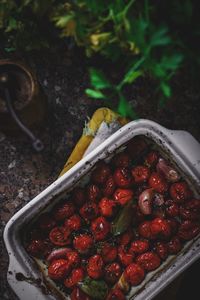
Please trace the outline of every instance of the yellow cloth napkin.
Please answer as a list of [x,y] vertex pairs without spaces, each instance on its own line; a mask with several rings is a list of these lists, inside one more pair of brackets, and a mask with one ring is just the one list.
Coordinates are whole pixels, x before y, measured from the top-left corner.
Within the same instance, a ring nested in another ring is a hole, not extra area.
[[123,117],[122,117],[118,114],[107,108],[101,108],[97,110],[96,110],[93,115],[91,119],[86,125],[83,131],[83,133],[81,137],[77,143],[70,156],[64,166],[64,167],[59,176],[61,176],[79,161],[80,161],[88,147],[95,137],[96,134],[102,122],[107,122],[105,123],[109,124],[114,121],[116,121],[122,126],[128,123],[130,121],[129,120]]

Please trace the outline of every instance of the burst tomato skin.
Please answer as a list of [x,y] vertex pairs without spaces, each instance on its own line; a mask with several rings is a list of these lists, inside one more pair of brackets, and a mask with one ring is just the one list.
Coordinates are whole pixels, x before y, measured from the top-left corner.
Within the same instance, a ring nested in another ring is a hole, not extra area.
[[92,220],[96,218],[98,216],[99,212],[99,210],[97,204],[93,202],[86,202],[80,210],[80,214],[84,220],[88,223]]
[[171,233],[171,229],[168,223],[165,219],[157,217],[151,221],[150,228],[151,231],[154,236],[159,238],[168,239],[170,237]]
[[152,234],[151,227],[151,222],[149,221],[145,221],[140,224],[139,225],[138,230],[139,234],[142,238],[149,239],[153,239],[156,237]]
[[165,200],[165,205],[166,215],[169,217],[174,217],[179,216],[179,207],[177,203],[176,203],[172,200],[167,200],[166,202]]
[[135,286],[141,283],[145,276],[145,274],[144,270],[140,265],[136,263],[133,263],[126,267],[126,268],[124,272],[124,276],[127,281],[133,286]]
[[172,184],[169,190],[169,192],[173,200],[177,203],[182,203],[186,200],[191,196],[191,192],[186,182],[177,182]]
[[76,284],[84,279],[84,269],[81,267],[73,269],[69,277],[64,280],[64,285],[68,288],[72,288],[77,285]]
[[55,227],[51,230],[49,234],[49,238],[52,243],[57,246],[62,246],[69,245],[71,241],[70,236],[71,232],[72,231],[67,228],[63,226],[64,227]]
[[118,187],[123,188],[129,188],[131,185],[133,181],[129,169],[125,168],[117,168],[114,173],[113,176],[115,182]]
[[68,219],[65,221],[64,226],[65,226],[71,230],[69,231],[76,231],[80,230],[81,226],[81,219],[79,215],[75,214],[73,215]]
[[165,260],[168,256],[168,248],[167,243],[159,241],[154,244],[155,251],[159,257],[163,260]]
[[106,197],[105,197],[100,200],[99,205],[100,214],[105,217],[112,217],[115,211],[116,207],[116,202],[113,200]]
[[145,252],[149,249],[149,244],[148,240],[136,240],[132,242],[129,250],[129,253],[140,254],[144,253]]
[[120,188],[116,189],[116,190],[113,196],[113,197],[117,203],[118,203],[123,206],[124,205],[133,199],[134,194],[132,190],[131,189]]
[[66,257],[67,261],[68,259],[69,264],[72,268],[77,267],[80,263],[81,262],[80,257],[78,252],[74,250],[69,250],[68,252],[67,250]]
[[126,299],[125,296],[122,291],[118,288],[115,288],[111,290],[108,295],[106,299],[107,300],[124,300]]
[[99,187],[95,184],[89,184],[87,188],[87,196],[89,200],[89,201],[93,202],[97,202],[101,194]]
[[83,292],[80,288],[76,287],[75,287],[72,292],[70,296],[70,299],[73,300],[91,300],[91,298]]
[[114,193],[116,186],[114,179],[112,175],[111,174],[105,182],[104,186],[102,188],[103,195],[108,197],[112,195]]
[[93,220],[91,226],[91,230],[96,241],[100,241],[106,238],[110,231],[110,223],[103,217],[98,217],[97,219]]
[[85,204],[86,198],[85,193],[85,189],[80,187],[78,187],[74,189],[72,195],[72,199],[74,203],[75,201],[76,206],[80,207],[83,206],[84,202]]
[[152,172],[151,176],[150,177],[148,182],[150,187],[151,187],[157,191],[157,192],[162,194],[166,192],[168,188],[168,185],[166,181],[160,174],[156,172]]
[[144,164],[148,167],[150,168],[156,165],[158,161],[159,157],[158,153],[156,151],[152,151],[150,152],[146,155]]
[[95,170],[93,172],[91,176],[93,182],[97,184],[100,184],[101,185],[105,183],[111,173],[110,167],[105,163],[104,162],[100,162],[97,166]]
[[64,277],[68,275],[71,269],[69,264],[67,260],[63,259],[58,259],[56,260],[55,260],[49,265],[48,270],[48,275],[51,279],[56,280],[60,280],[64,279]]
[[135,183],[138,184],[146,182],[150,176],[150,172],[149,168],[145,166],[140,165],[135,167],[134,167],[131,171]]
[[149,271],[155,270],[155,269],[159,267],[161,262],[159,256],[155,253],[150,251],[139,255],[136,259],[136,263],[137,263],[142,266],[144,270]]
[[113,285],[114,284],[117,282],[122,273],[122,270],[119,264],[119,263],[114,262],[110,264],[105,267],[104,275],[105,277],[106,282],[108,282],[108,283]]
[[135,256],[134,253],[129,253],[124,246],[119,246],[118,249],[118,256],[119,260],[123,266],[127,266],[131,264],[133,261]]
[[100,255],[96,254],[96,255],[90,257],[88,263],[87,268],[87,272],[90,277],[94,279],[99,279],[103,274],[103,269],[104,263],[102,257]]
[[68,201],[62,204],[63,205],[58,206],[55,212],[54,213],[54,219],[59,222],[59,221],[63,221],[64,219],[68,218],[74,214],[75,210],[75,208],[72,202],[70,201]]
[[92,248],[94,244],[93,240],[91,236],[87,234],[82,234],[80,235],[75,237],[73,241],[73,245],[74,247],[79,253],[84,254],[88,254],[91,249]]
[[105,242],[102,247],[100,253],[104,262],[107,263],[112,262],[116,259],[117,255],[117,248],[109,243],[107,242]]
[[129,167],[131,163],[131,159],[129,155],[127,153],[123,152],[116,154],[113,160],[113,164],[118,168],[121,167],[123,168],[124,166],[125,168]]
[[176,254],[181,250],[182,246],[180,240],[177,236],[174,236],[167,244],[169,253],[172,254]]

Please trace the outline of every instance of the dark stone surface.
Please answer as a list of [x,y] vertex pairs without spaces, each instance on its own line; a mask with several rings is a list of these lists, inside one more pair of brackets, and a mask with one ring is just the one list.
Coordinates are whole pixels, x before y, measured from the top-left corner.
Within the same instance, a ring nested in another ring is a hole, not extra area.
[[[33,151],[27,138],[23,136],[9,137],[0,132],[0,212],[1,224],[0,231],[1,237],[5,225],[12,216],[35,196],[56,179],[64,164],[81,134],[85,123],[95,110],[103,104],[101,101],[96,101],[89,99],[85,96],[84,90],[88,85],[88,80],[86,63],[81,53],[76,51],[66,52],[63,51],[55,53],[40,53],[40,55],[27,55],[23,58],[35,71],[44,91],[48,98],[49,111],[47,120],[42,127],[34,132],[45,143],[45,150],[38,154]],[[192,134],[200,141],[200,120],[199,116],[200,110],[200,91],[190,83],[190,78],[186,71],[176,76],[173,82],[174,90],[174,94],[171,100],[162,110],[157,108],[156,100],[155,85],[150,79],[141,79],[137,81],[135,85],[127,90],[127,94],[131,104],[135,106],[140,117],[154,120],[169,128],[176,129],[183,129],[188,131]],[[0,257],[0,281],[1,283],[0,292],[2,300],[13,300],[17,299],[9,287],[6,280],[6,276],[8,264],[8,257],[1,238]]]

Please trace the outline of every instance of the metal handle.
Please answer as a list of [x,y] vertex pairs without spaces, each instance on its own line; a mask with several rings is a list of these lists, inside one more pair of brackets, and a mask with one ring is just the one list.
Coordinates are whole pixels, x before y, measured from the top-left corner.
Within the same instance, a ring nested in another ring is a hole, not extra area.
[[30,129],[25,126],[19,118],[18,115],[17,115],[13,105],[12,102],[9,89],[9,78],[7,74],[1,74],[0,78],[0,82],[4,89],[5,94],[5,98],[7,109],[8,110],[18,126],[19,126],[26,135],[31,139],[32,143],[32,147],[38,152],[42,151],[44,148],[44,146],[41,140],[35,137],[35,136],[30,130]]

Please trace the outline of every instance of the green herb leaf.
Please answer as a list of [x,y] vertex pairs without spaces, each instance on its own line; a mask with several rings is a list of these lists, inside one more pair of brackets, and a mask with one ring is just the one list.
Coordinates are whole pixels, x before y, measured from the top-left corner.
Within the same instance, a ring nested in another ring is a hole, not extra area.
[[107,97],[100,91],[90,89],[86,89],[85,91],[88,96],[96,99],[104,99]]
[[90,77],[91,83],[94,88],[99,89],[109,88],[111,85],[108,80],[107,80],[102,72],[96,69],[92,68],[90,70]]
[[123,83],[133,83],[134,81],[135,80],[142,75],[142,71],[134,71],[130,70],[125,76],[123,80]]
[[108,287],[104,280],[94,280],[88,277],[86,277],[83,281],[79,283],[79,286],[81,290],[94,299],[99,300],[104,300],[108,292]]
[[168,31],[169,30],[165,27],[164,27],[160,29],[155,32],[154,33],[151,38],[150,44],[152,45],[150,46],[161,46],[168,45],[171,41],[170,37],[167,35]]
[[112,231],[113,235],[118,235],[126,231],[130,225],[132,221],[133,217],[133,202],[131,201],[129,201],[123,208],[120,212],[119,214],[114,221],[112,225]]
[[167,83],[163,82],[160,84],[160,87],[165,97],[169,98],[171,95],[171,88]]
[[132,119],[136,119],[138,118],[137,115],[126,99],[121,93],[120,96],[117,112],[118,111],[119,114],[125,117],[131,117]]

